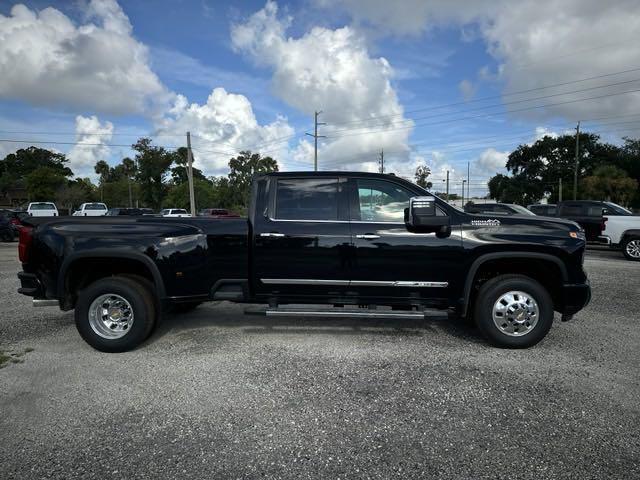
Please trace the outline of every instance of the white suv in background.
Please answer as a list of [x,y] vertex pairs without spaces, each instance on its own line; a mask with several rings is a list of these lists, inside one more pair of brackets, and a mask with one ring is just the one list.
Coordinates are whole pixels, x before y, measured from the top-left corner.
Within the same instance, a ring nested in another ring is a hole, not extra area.
[[184,209],[164,209],[160,211],[160,215],[164,217],[190,217],[191,215]]
[[72,216],[105,216],[108,210],[106,204],[102,203],[97,203],[85,203],[81,204],[79,208],[74,212]]
[[43,217],[60,216],[56,206],[53,202],[32,202],[28,204],[27,212],[30,216],[37,217]]
[[598,238],[600,242],[609,245],[613,248],[620,249],[627,259],[635,261],[640,261],[640,216],[607,216],[605,211],[603,219],[604,228]]

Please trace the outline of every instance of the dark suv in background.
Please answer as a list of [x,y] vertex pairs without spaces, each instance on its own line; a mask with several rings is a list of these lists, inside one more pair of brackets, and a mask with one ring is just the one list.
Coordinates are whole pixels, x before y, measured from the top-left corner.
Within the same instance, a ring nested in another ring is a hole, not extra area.
[[556,216],[577,222],[585,231],[587,242],[597,242],[600,235],[604,228],[603,215],[612,216],[627,216],[634,215],[630,211],[616,204],[609,202],[590,200],[575,200],[562,202],[558,206],[558,212]]
[[521,205],[514,204],[500,203],[470,204],[468,203],[464,208],[465,213],[480,214],[511,215],[536,215]]
[[537,215],[542,216],[557,216],[557,204],[534,204],[527,207],[530,211]]

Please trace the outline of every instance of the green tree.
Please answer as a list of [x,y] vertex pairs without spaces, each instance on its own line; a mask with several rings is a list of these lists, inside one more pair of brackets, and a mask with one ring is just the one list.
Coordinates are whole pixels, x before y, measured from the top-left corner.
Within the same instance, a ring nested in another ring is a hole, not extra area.
[[[188,151],[186,147],[179,147],[174,154],[174,162],[175,166],[171,169],[171,175],[173,183],[178,184],[188,182],[188,162],[187,153]],[[202,172],[202,171],[192,166],[193,177],[194,179],[206,180],[206,178]],[[191,161],[195,161],[194,157]]]
[[88,178],[78,178],[60,187],[56,193],[55,201],[58,206],[69,210],[70,212],[81,204],[86,202],[95,201],[97,197],[96,188]]
[[[633,179],[640,184],[640,139],[633,139],[625,137],[620,160],[616,165],[628,173],[629,177]],[[630,203],[631,207],[640,208],[640,189],[637,189],[635,194]]]
[[129,202],[129,207],[133,207],[133,200],[132,181],[131,183],[132,178],[136,173],[137,168],[135,163],[131,158],[125,157],[121,162],[123,169],[124,174],[126,177],[128,186]]
[[[175,184],[170,186],[168,193],[163,204],[166,209],[172,207],[179,208],[190,209],[189,186],[187,181],[183,183]],[[215,203],[215,191],[211,182],[206,179],[194,178],[194,193],[196,201],[196,205],[198,209],[212,207]]]
[[583,190],[586,196],[591,199],[610,201],[624,205],[628,205],[635,195],[638,189],[638,182],[634,179],[630,178],[625,171],[612,165],[605,165],[595,169],[592,175],[583,179]]
[[26,176],[25,182],[29,198],[33,201],[52,201],[60,189],[64,187],[67,183],[66,177],[58,171],[50,167],[38,167]]
[[108,181],[110,172],[110,168],[106,161],[100,159],[96,164],[94,168],[95,172],[99,176],[100,196],[100,200],[104,202],[104,184]]
[[531,183],[525,175],[519,174],[510,177],[502,174],[498,174],[488,181],[489,197],[495,199],[500,202],[519,204],[525,206],[539,200],[544,195],[544,186],[537,182]]
[[140,198],[145,206],[151,207],[159,210],[163,202],[167,187],[165,183],[167,178],[167,173],[174,160],[175,154],[161,147],[151,145],[152,141],[147,138],[140,138],[132,147],[136,152],[136,161],[138,168],[136,175],[136,180],[139,186],[140,192]]
[[428,190],[432,188],[432,182],[428,182],[428,178],[431,174],[430,168],[426,165],[421,165],[416,168],[415,175],[415,180],[416,184]]
[[[512,183],[514,187],[526,185],[528,189],[541,193],[538,199],[544,195],[550,195],[550,201],[557,201],[560,178],[565,186],[565,192],[570,189],[573,184],[575,161],[575,135],[563,135],[558,137],[546,136],[530,145],[521,145],[509,155],[506,167],[515,179]],[[621,151],[619,147],[600,142],[599,136],[591,133],[580,133],[579,166],[578,176],[580,185],[581,179],[592,174],[593,170],[602,164],[615,164],[619,161]],[[504,190],[511,196],[519,197],[513,190]]]
[[229,162],[230,173],[228,174],[229,182],[232,192],[232,201],[234,205],[238,205],[244,208],[248,207],[250,192],[250,188],[252,177],[256,174],[261,174],[278,171],[278,166],[277,161],[270,157],[263,157],[258,153],[253,153],[249,151],[243,151],[236,157],[232,158]]
[[73,173],[70,168],[66,166],[67,160],[65,155],[32,146],[27,148],[18,150],[14,153],[7,155],[4,159],[0,160],[0,197],[4,196],[12,189],[18,187],[26,187],[26,180],[27,176],[39,168],[44,167],[49,169],[49,171],[65,178],[71,177]]

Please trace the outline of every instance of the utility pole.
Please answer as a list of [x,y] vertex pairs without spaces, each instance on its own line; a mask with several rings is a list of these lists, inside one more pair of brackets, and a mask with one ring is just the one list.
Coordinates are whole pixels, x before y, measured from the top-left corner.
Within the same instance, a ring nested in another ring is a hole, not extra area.
[[318,135],[318,126],[327,124],[323,122],[318,122],[318,118],[322,111],[315,111],[314,120],[314,134],[307,133],[305,134],[314,137],[314,171],[318,171],[317,156],[318,138],[324,138],[327,136],[322,135]]
[[187,155],[188,167],[187,171],[188,175],[189,190],[190,200],[190,209],[191,215],[195,217],[196,213],[195,208],[195,200],[193,179],[192,160],[192,156],[191,141],[190,132],[187,132]]
[[466,180],[463,179],[462,182],[462,208],[464,208],[465,192],[465,186]]
[[131,178],[130,173],[127,173],[128,184],[129,200],[129,207],[131,208],[133,207],[132,196]]
[[446,201],[449,202],[449,175],[450,173],[448,169],[446,172]]
[[559,178],[558,203],[562,202],[562,178]]
[[467,183],[467,198],[470,199],[470,162],[468,162]]
[[384,153],[383,149],[381,149],[380,156],[380,173],[384,173]]
[[579,158],[579,144],[580,124],[579,120],[576,127],[576,135],[575,156],[574,175],[573,198],[575,201],[577,198],[577,184],[578,180]]

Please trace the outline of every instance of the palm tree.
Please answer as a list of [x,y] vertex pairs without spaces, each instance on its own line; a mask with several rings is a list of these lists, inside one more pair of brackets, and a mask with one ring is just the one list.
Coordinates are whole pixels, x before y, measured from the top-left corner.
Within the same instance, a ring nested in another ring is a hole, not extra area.
[[101,202],[105,200],[103,200],[104,187],[104,183],[106,183],[110,170],[109,164],[103,160],[101,160],[96,163],[94,170],[100,177],[101,197]]
[[136,166],[134,161],[126,156],[122,161],[123,169],[127,178],[128,182],[129,200],[129,206],[131,209],[133,205],[132,198],[131,178],[135,173]]

